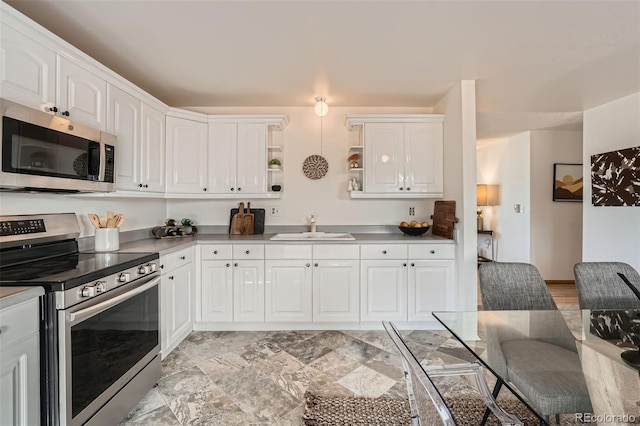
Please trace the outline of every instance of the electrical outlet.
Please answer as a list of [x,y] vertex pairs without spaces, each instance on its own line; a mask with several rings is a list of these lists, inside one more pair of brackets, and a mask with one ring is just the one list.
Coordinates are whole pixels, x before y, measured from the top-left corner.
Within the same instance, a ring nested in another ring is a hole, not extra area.
[[275,217],[280,216],[279,207],[280,206],[270,206],[270,216],[274,216]]
[[415,207],[409,207],[409,216],[415,216]]

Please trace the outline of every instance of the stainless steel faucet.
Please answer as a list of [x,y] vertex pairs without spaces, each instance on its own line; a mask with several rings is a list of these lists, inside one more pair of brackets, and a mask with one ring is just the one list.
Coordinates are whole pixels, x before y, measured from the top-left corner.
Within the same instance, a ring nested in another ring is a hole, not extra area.
[[317,232],[316,229],[316,221],[313,214],[312,214],[310,218],[310,232],[314,233]]

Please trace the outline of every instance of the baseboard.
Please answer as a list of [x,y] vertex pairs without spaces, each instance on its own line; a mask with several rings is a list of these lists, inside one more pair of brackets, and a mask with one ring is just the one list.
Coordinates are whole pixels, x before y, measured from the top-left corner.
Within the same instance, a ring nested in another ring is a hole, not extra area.
[[575,285],[575,281],[573,280],[546,280],[544,281],[548,284],[547,285],[561,284],[566,285]]

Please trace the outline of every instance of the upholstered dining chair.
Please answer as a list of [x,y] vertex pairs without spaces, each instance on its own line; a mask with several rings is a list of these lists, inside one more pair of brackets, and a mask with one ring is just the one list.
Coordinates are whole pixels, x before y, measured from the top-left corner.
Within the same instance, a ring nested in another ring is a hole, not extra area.
[[475,382],[482,399],[488,408],[495,415],[502,425],[517,426],[524,423],[514,415],[506,412],[496,404],[495,400],[492,396],[485,379],[481,365],[476,362],[472,363],[454,364],[442,366],[433,366],[423,367],[408,346],[393,323],[384,321],[383,325],[389,336],[400,353],[409,397],[409,403],[411,411],[412,426],[440,425],[453,426],[460,424],[457,419],[465,417],[462,413],[452,413],[442,394],[433,381],[431,377],[446,376],[457,376],[470,375],[474,376]]
[[542,415],[549,417],[565,413],[591,413],[591,405],[587,386],[582,371],[575,340],[551,296],[546,284],[535,266],[525,263],[494,262],[482,264],[479,269],[479,276],[483,310],[501,310],[556,311],[545,314],[545,320],[536,322],[536,329],[526,325],[519,329],[520,324],[507,324],[487,330],[487,358],[500,377],[493,391],[493,396],[497,397],[504,380],[513,383]]
[[631,289],[623,282],[618,273],[624,274],[634,287],[640,290],[640,274],[630,265],[620,262],[585,262],[574,265],[574,273],[578,295],[580,309],[640,309],[640,302]]
[[557,308],[544,280],[535,266],[527,263],[491,262],[480,264],[479,271],[479,279],[483,310],[548,310]]

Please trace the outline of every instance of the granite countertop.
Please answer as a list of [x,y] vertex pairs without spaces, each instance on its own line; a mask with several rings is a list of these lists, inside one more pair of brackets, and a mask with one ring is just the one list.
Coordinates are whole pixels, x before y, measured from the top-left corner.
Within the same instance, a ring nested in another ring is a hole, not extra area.
[[0,287],[0,310],[44,295],[44,289],[41,287]]
[[410,244],[430,243],[447,244],[455,244],[454,240],[428,234],[418,237],[412,237],[397,233],[354,233],[355,240],[333,241],[303,241],[283,240],[273,241],[269,239],[275,234],[242,235],[216,234],[201,234],[189,237],[171,237],[159,239],[148,238],[126,243],[120,245],[120,252],[156,252],[167,253],[181,249],[197,243],[208,244],[293,244],[364,244],[387,243]]

